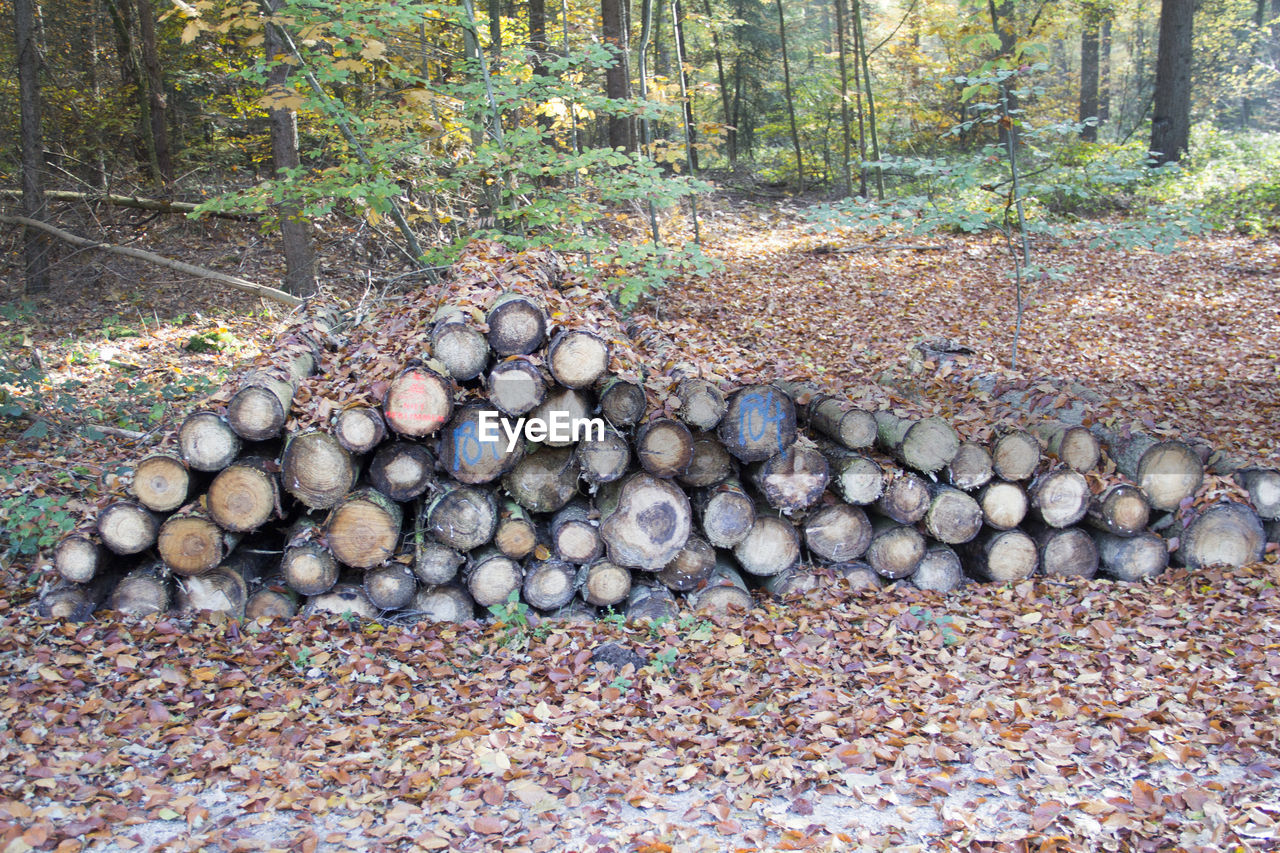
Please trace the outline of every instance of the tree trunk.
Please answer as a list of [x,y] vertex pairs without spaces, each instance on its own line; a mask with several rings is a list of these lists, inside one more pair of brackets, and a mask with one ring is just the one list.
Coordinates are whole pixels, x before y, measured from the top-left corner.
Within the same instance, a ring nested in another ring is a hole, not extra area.
[[135,464],[131,492],[141,505],[155,512],[170,512],[185,503],[191,490],[192,477],[185,463],[178,457],[168,453],[155,453]]
[[150,0],[136,0],[136,12],[139,24],[141,61],[146,81],[145,96],[148,100],[149,124],[147,131],[151,137],[158,177],[165,184],[170,184],[174,179],[174,170],[168,132],[168,108],[166,90],[155,33],[155,11]]
[[1087,1],[1081,9],[1081,36],[1079,110],[1079,121],[1085,123],[1079,134],[1084,141],[1097,142],[1097,124],[1099,120],[1099,79],[1100,59],[1099,36],[1099,11],[1093,3]]
[[875,413],[878,429],[878,442],[881,447],[909,468],[925,474],[932,474],[944,468],[952,460],[959,449],[959,436],[946,420],[938,417],[931,417],[916,421],[898,417],[886,411]]
[[490,543],[497,528],[498,514],[495,498],[491,491],[473,486],[458,486],[441,491],[426,507],[427,530],[437,542],[463,552],[470,551]]
[[584,330],[565,330],[557,334],[548,347],[546,362],[553,377],[559,384],[572,389],[583,389],[592,387],[607,371],[610,359],[610,348],[608,342],[598,335]]
[[599,404],[602,417],[613,427],[621,429],[635,424],[643,417],[647,409],[647,400],[643,387],[635,383],[614,377],[605,381],[599,392]]
[[[286,270],[284,290],[296,296],[309,297],[317,293],[316,266],[311,222],[304,218],[296,203],[285,200],[277,205]],[[286,174],[300,168],[296,112],[290,108],[272,105],[268,108],[271,130],[273,169],[282,181],[290,181]],[[266,58],[270,66],[267,75],[267,99],[283,99],[289,92],[289,79],[294,63],[285,61],[286,50],[276,26],[267,26],[264,33]],[[282,4],[281,0],[264,0],[264,4],[273,14]]]
[[[606,69],[605,80],[606,98],[624,102],[629,97],[625,58],[627,47],[627,39],[624,21],[624,0],[601,0],[602,36],[606,46],[613,55],[614,63]],[[610,148],[632,151],[634,147],[629,117],[610,111],[608,123],[608,137]]]
[[171,515],[160,527],[156,543],[158,553],[168,567],[176,574],[189,577],[209,571],[218,565],[234,546],[238,537],[221,529],[204,506],[198,503],[192,503]]
[[[871,143],[871,160],[878,162],[880,158],[877,121],[874,95],[870,79],[868,56],[862,18],[862,0],[853,0],[851,9],[856,41],[861,66],[863,87],[865,91],[867,108],[866,117]],[[876,182],[878,199],[884,199],[884,189],[883,170],[876,165]],[[867,153],[864,148],[862,152],[863,159],[866,159]],[[859,106],[860,120],[860,129],[862,124],[861,109]],[[864,186],[862,192],[866,195]]]
[[1020,481],[1030,479],[1038,466],[1041,456],[1041,447],[1036,437],[1022,429],[1003,432],[991,445],[992,466],[994,473],[1002,479],[1010,481]]
[[685,425],[673,419],[659,418],[643,426],[637,433],[635,441],[636,455],[643,469],[656,477],[668,479],[684,474],[692,462],[694,447],[693,435]]
[[1116,469],[1139,487],[1146,494],[1153,510],[1172,511],[1178,508],[1182,500],[1195,494],[1202,484],[1204,474],[1203,463],[1198,454],[1183,442],[1174,440],[1162,441],[1136,432],[1127,436],[1108,436],[1106,449],[1116,465]]
[[[36,0],[13,0],[18,68],[21,161],[22,165],[22,215],[43,222],[47,217],[46,199],[43,192],[44,152],[42,139],[39,71],[40,59],[36,22]],[[49,287],[49,239],[42,231],[27,227],[24,233],[24,266],[26,295],[35,296],[45,293]]]
[[696,502],[703,534],[711,545],[718,548],[732,548],[741,542],[751,530],[756,518],[755,505],[737,480],[726,479],[714,487],[699,493]]
[[583,600],[594,607],[611,607],[626,601],[632,587],[632,576],[629,570],[602,558],[580,569],[577,584]]
[[1166,541],[1157,534],[1144,531],[1133,536],[1122,536],[1095,530],[1093,536],[1098,552],[1102,571],[1115,579],[1126,581],[1136,581],[1157,575],[1164,571],[1169,562],[1170,556]]
[[1178,546],[1172,555],[1175,563],[1197,571],[1212,565],[1238,567],[1261,561],[1266,541],[1266,533],[1256,513],[1246,504],[1223,502],[1192,513],[1189,517],[1175,523],[1164,535],[1171,540],[1178,539]]
[[560,560],[577,565],[584,565],[599,559],[603,552],[603,543],[599,535],[598,520],[593,520],[590,508],[584,501],[574,501],[559,511],[552,518],[548,527],[553,552]]
[[745,612],[753,606],[753,599],[742,577],[730,563],[722,560],[715,567],[707,579],[706,584],[690,596],[690,603],[695,610],[727,613],[733,611]]
[[286,491],[310,509],[327,509],[333,506],[354,487],[359,471],[357,461],[345,451],[331,434],[317,430],[310,430],[292,434],[288,439],[281,460],[281,484]]
[[876,510],[882,514],[900,524],[914,524],[924,518],[930,507],[931,501],[929,491],[924,480],[912,473],[899,471],[897,476],[892,478],[875,504]]
[[1179,161],[1189,146],[1190,122],[1193,18],[1196,4],[1195,0],[1162,0],[1150,149],[1157,164]]
[[232,532],[249,532],[263,525],[280,510],[280,494],[277,467],[273,462],[259,456],[247,456],[240,459],[221,471],[210,485],[206,498],[209,515],[221,527]]
[[1090,505],[1091,495],[1088,485],[1083,475],[1069,468],[1063,468],[1041,474],[1028,487],[1030,510],[1037,519],[1052,528],[1064,528],[1075,524],[1085,517]]
[[1040,572],[1049,577],[1070,577],[1093,578],[1099,567],[1099,552],[1090,533],[1080,527],[1054,528],[1035,524],[1029,531],[1036,542],[1038,549]]
[[944,478],[947,483],[964,491],[973,491],[986,485],[994,475],[993,462],[990,452],[983,446],[975,442],[966,441],[961,443],[955,455],[944,471]]
[[940,542],[953,545],[968,542],[979,534],[984,520],[982,509],[976,500],[961,490],[938,484],[929,484],[930,504],[923,520],[925,528],[929,535]]
[[513,417],[518,417],[534,410],[545,400],[547,392],[546,382],[537,366],[527,358],[519,357],[502,361],[493,367],[487,379],[487,399],[500,411]]
[[354,406],[341,411],[332,424],[333,433],[342,448],[357,456],[370,452],[382,442],[386,435],[386,426],[381,414],[377,409],[366,406]]
[[205,411],[194,413],[185,418],[178,430],[178,443],[181,456],[187,465],[198,471],[213,472],[223,469],[238,457],[242,444],[241,440],[224,418],[212,412]]
[[736,130],[732,125],[731,98],[730,90],[727,85],[723,59],[723,53],[720,45],[718,28],[713,24],[713,14],[710,0],[704,0],[704,8],[707,25],[710,30],[714,57],[716,65],[724,123],[727,127],[726,131],[729,165],[730,171],[736,167],[736,151],[733,142],[733,136]]
[[1038,549],[1034,540],[1021,530],[987,530],[965,548],[968,570],[976,576],[995,582],[1005,582],[1025,579],[1034,574],[1038,564]]
[[794,404],[788,395],[773,385],[749,385],[735,391],[729,398],[726,413],[718,428],[718,434],[727,449],[734,457],[743,462],[760,461],[784,451],[794,442],[796,435],[796,413]]
[[655,571],[670,563],[685,545],[692,529],[692,511],[689,500],[681,489],[669,480],[656,478],[646,473],[637,473],[603,488],[598,499],[601,516],[600,534],[607,547],[609,559],[616,564],[627,567]]
[[688,468],[678,479],[682,485],[694,488],[703,488],[716,485],[733,475],[735,466],[732,458],[723,444],[714,433],[695,434],[692,459]]
[[53,567],[60,577],[69,582],[77,584],[86,584],[93,580],[106,566],[110,560],[109,553],[100,543],[84,534],[73,534],[65,537],[57,544],[53,556]]
[[849,450],[861,450],[874,446],[878,428],[874,414],[864,411],[834,397],[823,395],[816,395],[804,406],[809,426]]
[[465,314],[457,307],[447,306],[438,312],[430,336],[432,357],[443,364],[448,375],[458,382],[470,381],[482,374],[488,362],[489,349],[486,337],[467,321]]
[[826,459],[811,441],[795,442],[785,451],[751,466],[750,475],[752,482],[771,507],[789,515],[794,512],[814,505],[822,496],[830,479],[829,466]]
[[503,479],[504,488],[518,504],[533,513],[549,513],[557,511],[566,505],[577,493],[577,485],[581,470],[572,449],[555,448],[543,446],[521,459]]
[[727,411],[727,402],[723,393],[711,382],[697,378],[685,378],[677,385],[675,393],[681,402],[676,415],[692,429],[706,431],[716,429]]
[[435,460],[429,449],[424,445],[404,439],[385,443],[378,448],[368,466],[367,475],[370,485],[391,499],[400,502],[409,501],[421,495],[436,484]]
[[366,595],[371,604],[381,610],[395,610],[405,607],[413,601],[417,591],[417,584],[415,576],[410,567],[398,562],[390,562],[385,565],[368,568],[364,574],[363,587]]
[[155,544],[160,526],[160,517],[139,504],[129,501],[115,501],[99,512],[96,524],[98,534],[104,546],[115,554],[126,555],[140,553]]
[[532,562],[525,571],[522,590],[524,600],[531,606],[540,610],[553,610],[567,604],[576,595],[578,571],[575,566],[558,559]]
[[907,577],[917,570],[927,551],[925,539],[914,527],[898,524],[889,519],[881,518],[873,523],[874,534],[865,556],[868,564],[882,577],[893,580]]
[[1111,58],[1112,20],[1114,12],[1108,8],[1104,13],[1100,31],[1099,88],[1098,108],[1097,113],[1100,127],[1110,121],[1111,83]]
[[1057,458],[1069,467],[1083,474],[1096,468],[1101,457],[1101,449],[1099,441],[1087,428],[1058,422],[1050,422],[1033,427],[1030,431],[1041,439],[1048,454]]
[[1141,490],[1131,484],[1121,483],[1109,487],[1101,493],[1093,497],[1085,520],[1091,527],[1118,536],[1133,536],[1139,534],[1147,527],[1151,508]]
[[862,557],[871,543],[873,533],[872,526],[865,511],[860,507],[842,503],[834,503],[823,507],[806,519],[803,526],[805,542],[810,551],[823,559],[838,563],[848,562]]
[[716,563],[716,551],[707,541],[695,535],[691,535],[683,548],[662,570],[656,573],[656,578],[672,591],[690,591],[697,588],[710,574]]
[[953,549],[945,545],[936,545],[928,548],[924,557],[909,578],[910,582],[918,589],[935,591],[945,593],[956,589],[965,580],[961,560]]
[[795,114],[795,103],[792,89],[784,13],[782,0],[776,0],[781,48],[782,53],[784,76],[784,95],[786,102],[791,134],[796,161],[798,185],[798,192],[803,193],[805,189],[805,175],[801,145]]
[[979,495],[979,503],[982,508],[985,524],[997,530],[1007,530],[1017,527],[1025,518],[1029,508],[1026,492],[1022,486],[1004,481],[994,481],[983,488]]
[[849,111],[849,94],[845,37],[845,23],[844,18],[845,0],[835,0],[836,33],[837,39],[837,54],[840,82],[840,92],[841,138],[842,145],[841,172],[843,183],[842,191],[845,198],[853,194],[851,166],[851,125]]
[[324,533],[333,555],[343,564],[357,568],[368,568],[382,563],[394,554],[400,537],[403,515],[400,505],[373,489],[367,488],[352,492],[334,505],[324,523]]
[[387,424],[392,430],[403,436],[419,438],[433,434],[448,422],[453,412],[453,381],[425,366],[410,366],[403,371],[389,384],[382,403],[383,414]]
[[[575,457],[581,469],[581,475],[587,483],[596,486],[617,480],[626,474],[631,457],[630,445],[620,433],[606,429],[601,437],[585,438],[579,442],[575,450]],[[695,441],[695,460],[697,446]]]

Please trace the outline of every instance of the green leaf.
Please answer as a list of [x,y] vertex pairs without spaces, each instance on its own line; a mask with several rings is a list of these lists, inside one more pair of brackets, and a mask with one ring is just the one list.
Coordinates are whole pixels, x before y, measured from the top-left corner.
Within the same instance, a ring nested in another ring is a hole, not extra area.
[[49,427],[47,422],[42,419],[34,421],[21,435],[21,439],[41,439],[45,437],[49,434]]

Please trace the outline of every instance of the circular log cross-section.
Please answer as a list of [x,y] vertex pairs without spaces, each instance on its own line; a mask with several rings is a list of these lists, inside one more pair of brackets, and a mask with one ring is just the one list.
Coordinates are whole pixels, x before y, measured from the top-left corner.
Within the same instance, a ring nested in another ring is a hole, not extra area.
[[[303,539],[297,536],[285,547],[280,568],[281,574],[290,588],[305,596],[318,595],[331,589],[339,579],[340,567],[328,548],[316,541]],[[296,534],[307,528],[316,528],[315,522],[295,525],[290,532]]]
[[898,417],[888,412],[882,411],[875,414],[878,427],[878,441],[882,448],[912,470],[930,474],[940,470],[950,463],[959,449],[960,442],[957,433],[946,420],[938,417],[929,417],[916,421]]
[[460,486],[447,490],[436,496],[427,507],[428,531],[438,542],[460,551],[469,551],[486,544],[492,540],[497,524],[497,509],[495,499],[491,491],[469,486]]
[[631,572],[624,567],[619,566],[606,559],[599,559],[579,571],[578,584],[581,596],[586,603],[598,607],[610,607],[626,601],[631,590],[632,584]]
[[[584,430],[583,426],[590,418],[592,402],[588,393],[566,388],[557,387],[549,391],[544,401],[530,414],[529,429],[539,431],[526,433],[533,439],[551,447],[570,447],[594,431],[588,428]],[[594,432],[599,433],[603,424]],[[540,435],[545,430],[545,436]]]
[[516,424],[496,411],[477,404],[469,404],[459,408],[441,436],[439,444],[440,463],[456,481],[470,485],[488,483],[498,479],[513,468],[523,456],[525,444],[523,437],[516,432]]
[[410,608],[427,621],[461,623],[469,620],[474,617],[475,603],[468,591],[459,584],[448,583],[422,588],[416,594]]
[[643,469],[656,477],[671,478],[685,473],[692,461],[694,450],[694,439],[688,427],[676,420],[661,418],[647,424],[639,430],[635,441],[637,457]]
[[[259,372],[250,376],[228,403],[226,417],[229,424],[238,435],[247,441],[262,441],[278,436],[288,418],[294,393],[303,376],[299,376],[292,383],[263,372]],[[306,356],[307,363],[311,365],[310,356]]]
[[361,455],[374,449],[386,436],[386,427],[380,410],[367,406],[353,406],[338,413],[333,422],[333,433],[342,448],[355,455]]
[[1146,498],[1137,487],[1126,483],[1120,483],[1112,486],[1092,498],[1086,519],[1090,527],[1121,536],[1134,536],[1146,528],[1150,517],[1150,507]]
[[358,474],[357,466],[352,456],[345,451],[334,437],[317,429],[291,434],[281,458],[281,483],[284,489],[309,508],[324,509],[331,507],[353,488]]
[[751,385],[739,389],[730,396],[726,412],[718,428],[718,434],[728,451],[743,463],[761,461],[786,450],[796,439],[796,413],[794,404],[790,397],[773,385]]
[[446,307],[439,312],[430,335],[431,353],[433,358],[442,364],[449,376],[460,382],[472,380],[481,374],[488,363],[489,351],[488,343],[484,334],[467,323],[464,314],[459,310]]
[[966,550],[970,558],[970,571],[979,577],[996,582],[1021,580],[1030,577],[1036,570],[1038,563],[1038,551],[1035,541],[1028,535],[1020,530],[989,530],[980,535]]
[[796,528],[788,521],[770,513],[758,514],[748,534],[733,548],[734,556],[742,569],[753,575],[763,577],[775,575],[794,565],[800,558],[800,544]]
[[848,403],[826,395],[819,395],[810,401],[806,409],[810,427],[849,450],[857,450],[873,447],[877,435],[877,424],[873,414],[854,407]]
[[1098,552],[1101,568],[1107,575],[1122,581],[1136,581],[1157,575],[1164,571],[1170,560],[1169,550],[1165,540],[1157,534],[1145,531],[1132,536],[1122,536],[1095,530],[1093,536]]
[[972,491],[985,485],[994,477],[993,460],[987,449],[978,443],[966,441],[961,443],[955,455],[946,468],[945,479],[948,484],[964,491]]
[[456,579],[460,569],[466,561],[466,557],[460,552],[415,531],[414,538],[414,558],[412,566],[414,573],[422,583],[430,586],[450,583]]
[[1034,531],[1034,538],[1039,548],[1040,573],[1048,576],[1093,578],[1099,567],[1099,556],[1095,542],[1086,530],[1078,527],[1059,529],[1040,527]]
[[1245,468],[1236,472],[1235,479],[1248,491],[1252,504],[1260,519],[1271,522],[1280,518],[1280,471],[1266,468]]
[[865,555],[867,563],[882,577],[894,580],[907,577],[916,571],[926,552],[926,544],[924,538],[914,527],[896,524],[891,521],[883,520],[874,525],[874,535]]
[[836,503],[821,508],[806,519],[803,528],[805,540],[811,552],[826,560],[839,563],[851,561],[863,556],[870,544],[873,533],[872,526],[863,508],[843,503]]
[[722,560],[718,562],[702,587],[690,595],[690,604],[698,611],[705,611],[727,613],[734,611],[745,612],[753,606],[753,599],[742,577],[730,563]]
[[366,595],[372,605],[381,610],[395,610],[405,607],[413,600],[417,590],[416,578],[409,567],[401,563],[393,561],[385,565],[373,567],[366,570],[363,580],[363,587]]
[[485,608],[508,603],[512,593],[516,593],[520,590],[523,580],[523,573],[520,563],[493,550],[487,549],[472,556],[462,574],[468,590],[477,604]]
[[830,479],[829,465],[826,459],[812,443],[796,441],[785,451],[753,465],[751,471],[751,480],[770,506],[785,513],[789,513],[812,506],[821,498]]
[[227,566],[219,566],[194,576],[178,578],[175,584],[175,606],[178,610],[192,612],[224,613],[235,618],[243,618],[248,598],[248,590],[244,579],[238,572]]
[[375,490],[366,488],[353,492],[338,502],[330,512],[324,523],[326,539],[334,556],[342,563],[357,568],[367,568],[382,563],[394,554],[399,539],[403,516],[400,505]]
[[521,459],[503,479],[504,488],[518,504],[533,513],[551,513],[563,508],[577,493],[577,485],[581,470],[572,449],[548,447],[544,446]]
[[54,550],[53,563],[56,571],[64,580],[82,585],[91,581],[107,563],[107,555],[102,547],[86,535],[72,534],[61,539]]
[[982,509],[976,500],[964,492],[948,486],[932,485],[928,488],[932,499],[924,518],[924,526],[929,535],[940,542],[953,545],[968,542],[979,534],[984,520]]
[[597,523],[591,520],[589,507],[584,502],[574,502],[562,509],[551,519],[549,530],[553,551],[560,560],[577,565],[587,564],[599,558],[603,552],[603,544],[600,538]]
[[238,532],[252,531],[266,523],[279,507],[279,486],[273,463],[259,457],[245,457],[222,470],[211,483],[206,498],[209,515],[218,525],[227,530]]
[[486,382],[488,400],[500,411],[514,418],[536,409],[546,397],[547,391],[546,383],[540,370],[528,358],[514,357],[495,365],[490,372]]
[[135,465],[131,491],[141,505],[156,512],[171,512],[186,503],[191,486],[191,476],[185,463],[178,457],[163,452],[146,457]]
[[426,446],[412,441],[401,440],[383,444],[374,455],[368,467],[369,483],[377,490],[393,500],[401,502],[412,500],[425,492],[434,482],[434,472],[435,460]]
[[242,443],[241,439],[221,416],[208,411],[193,413],[184,420],[178,430],[178,442],[181,457],[192,469],[209,472],[218,471],[230,464],[238,456]]
[[159,517],[144,507],[131,501],[117,501],[109,505],[100,512],[97,519],[97,530],[104,545],[114,553],[124,555],[139,553],[155,544],[160,524]]
[[551,559],[532,563],[525,571],[522,590],[524,600],[531,606],[541,610],[552,610],[568,603],[575,595],[578,572],[575,566],[561,560]]
[[157,540],[157,550],[165,563],[176,575],[193,576],[214,568],[221,562],[228,550],[224,532],[205,511],[192,504],[167,519],[161,527]]
[[681,381],[676,390],[676,395],[680,401],[680,406],[677,412],[678,417],[692,429],[705,431],[714,429],[720,422],[727,410],[727,404],[724,394],[711,382],[697,378],[689,378]]
[[925,517],[930,507],[931,501],[929,490],[924,480],[911,472],[901,471],[889,482],[880,498],[874,503],[879,512],[901,524],[913,524]]
[[443,427],[450,419],[453,409],[453,388],[452,381],[433,370],[422,366],[408,367],[390,382],[383,399],[382,409],[387,425],[398,434],[408,437],[422,437],[432,435]]
[[499,517],[493,538],[493,544],[502,554],[520,561],[533,552],[537,544],[537,528],[529,514],[518,504],[513,501],[504,501],[499,513]]
[[863,506],[873,504],[883,495],[885,487],[885,473],[880,464],[870,457],[861,454],[849,452],[830,452],[826,454],[829,462],[831,480],[834,491],[850,504]]
[[616,377],[612,377],[604,382],[598,394],[601,414],[607,422],[616,428],[622,428],[633,425],[643,417],[647,409],[647,400],[643,387],[635,383]]
[[990,527],[997,530],[1008,530],[1017,527],[1025,519],[1029,507],[1026,492],[1019,484],[1002,481],[994,481],[983,488],[978,498],[983,514],[985,523]]
[[1086,427],[1056,422],[1051,422],[1032,429],[1045,443],[1047,453],[1057,458],[1069,467],[1081,473],[1086,473],[1097,467],[1101,457],[1101,446],[1097,438]]
[[1180,441],[1159,441],[1142,434],[1134,434],[1111,442],[1108,448],[1118,470],[1139,487],[1147,497],[1153,509],[1171,512],[1177,509],[1183,499],[1195,494],[1203,482],[1204,470],[1200,456],[1188,445]]
[[668,480],[660,479],[646,473],[637,473],[603,488],[599,503],[602,517],[600,534],[605,543],[610,561],[625,567],[656,571],[671,561],[686,544],[692,528],[692,512],[689,500],[680,488]]
[[615,481],[625,475],[631,458],[631,450],[627,441],[622,435],[611,429],[605,429],[602,435],[594,434],[580,441],[575,450],[575,457],[580,466],[582,477],[590,484],[596,485]]
[[755,504],[737,481],[729,479],[700,494],[697,503],[703,534],[711,545],[720,548],[733,548],[747,535],[755,521],[756,515]]
[[1038,439],[1028,432],[1021,430],[1013,430],[1001,434],[993,443],[991,448],[992,464],[995,474],[1004,480],[1017,481],[1029,479],[1034,473],[1040,461],[1041,449]]
[[119,582],[108,600],[108,608],[131,616],[141,616],[166,613],[169,609],[172,599],[172,581],[162,562],[154,561],[143,565],[126,574]]
[[530,299],[519,294],[508,292],[498,297],[493,303],[486,316],[489,346],[500,357],[531,354],[541,346],[546,337],[547,319],[545,312]]
[[959,586],[964,578],[961,560],[953,549],[944,545],[938,545],[929,548],[915,571],[909,578],[912,585],[919,589],[941,592],[948,592]]
[[372,619],[378,617],[378,610],[368,599],[362,586],[349,583],[336,584],[330,591],[309,598],[303,612],[307,614],[320,613],[332,614],[345,617],[354,616],[366,619]]
[[563,386],[574,389],[590,388],[607,372],[610,358],[610,349],[607,341],[593,333],[580,330],[566,330],[556,335],[547,350],[547,365],[554,379]]
[[702,488],[713,486],[732,476],[734,472],[734,461],[720,440],[712,433],[704,433],[694,436],[693,453],[688,469],[677,478],[685,487]]
[[1028,488],[1030,507],[1035,516],[1051,527],[1064,528],[1075,524],[1085,517],[1090,505],[1091,495],[1087,482],[1082,474],[1070,468],[1061,468],[1038,476]]
[[715,550],[709,543],[697,536],[691,535],[683,548],[655,577],[672,591],[690,591],[707,578],[714,567],[717,559]]
[[1261,561],[1266,543],[1265,530],[1256,513],[1247,504],[1224,502],[1209,507],[1197,513],[1190,522],[1180,529],[1180,545],[1173,555],[1178,564],[1196,570],[1215,565],[1238,567]]

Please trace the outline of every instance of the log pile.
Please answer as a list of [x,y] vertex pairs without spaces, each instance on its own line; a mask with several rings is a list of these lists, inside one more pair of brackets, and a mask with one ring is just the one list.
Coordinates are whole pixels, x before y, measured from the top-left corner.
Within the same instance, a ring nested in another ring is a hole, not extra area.
[[459,621],[514,602],[577,619],[609,607],[635,619],[668,616],[683,598],[699,609],[749,608],[755,591],[781,596],[837,581],[861,590],[897,581],[944,592],[974,581],[1006,582],[1041,575],[1136,580],[1158,574],[1173,560],[1190,568],[1258,561],[1280,518],[1280,472],[1242,467],[1232,480],[1206,473],[1202,448],[1167,438],[1049,423],[999,433],[986,443],[964,439],[947,420],[899,407],[866,412],[833,395],[790,382],[740,385],[680,357],[667,342],[627,335],[602,295],[566,281],[563,263],[551,253],[512,254],[490,247],[457,264],[444,284],[349,316],[314,310],[287,330],[274,348],[135,466],[130,495],[103,506],[91,524],[64,539],[51,556],[55,575],[39,605],[46,616],[82,620],[100,606],[135,615],[193,608],[252,618],[322,611]]

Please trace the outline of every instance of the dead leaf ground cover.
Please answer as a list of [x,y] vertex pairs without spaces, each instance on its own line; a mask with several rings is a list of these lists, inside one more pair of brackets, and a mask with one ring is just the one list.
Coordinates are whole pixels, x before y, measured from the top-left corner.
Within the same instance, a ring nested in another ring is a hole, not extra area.
[[[504,625],[403,628],[314,621],[288,626],[99,621],[83,626],[47,625],[30,616],[30,579],[39,560],[14,561],[1,631],[0,849],[519,849],[540,850],[913,849],[1277,849],[1279,622],[1274,563],[1232,573],[1172,573],[1156,582],[972,586],[946,599],[906,589],[764,606],[739,622],[707,626],[692,618],[651,632],[551,624],[527,634]],[[720,204],[710,222],[727,270],[707,281],[674,285],[636,316],[724,374],[826,378],[868,401],[906,402],[950,414],[969,435],[1020,413],[1010,399],[1087,407],[1087,418],[1132,417],[1159,431],[1194,433],[1258,459],[1277,460],[1277,245],[1224,238],[1197,241],[1184,256],[1064,254],[1075,258],[1077,278],[1038,285],[1024,335],[1025,371],[1007,372],[1010,292],[999,247],[985,238],[945,239],[945,251],[810,255],[821,239],[799,231],[788,212]],[[103,268],[94,282],[67,275],[55,297],[5,328],[28,354],[38,351],[54,380],[84,379],[67,394],[81,408],[119,397],[119,380],[205,376],[207,384],[261,350],[282,320],[246,299],[115,262],[76,257],[70,269]],[[0,466],[24,466],[2,497],[106,493],[119,487],[114,466],[132,460],[195,399],[194,380],[136,443],[57,430],[39,441],[19,439],[25,424],[3,424]],[[205,234],[183,224],[137,235],[169,253],[270,281],[271,247],[232,229]],[[947,335],[977,351],[966,362],[912,364],[907,348],[917,336]],[[638,673],[596,669],[590,649],[612,639],[640,649],[651,662]],[[326,264],[332,271],[361,268],[357,230],[331,234]],[[226,329],[236,345],[210,354],[185,348],[190,335]],[[143,335],[122,337],[111,332],[135,301]],[[360,300],[368,281],[350,274],[335,281],[344,299]]]

